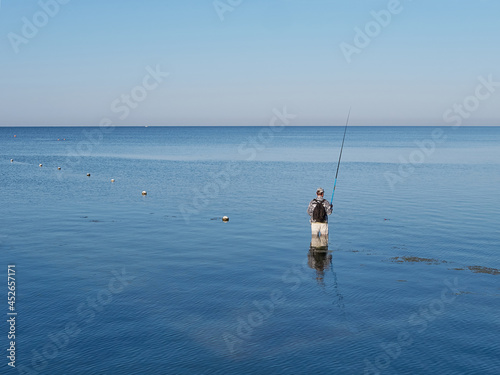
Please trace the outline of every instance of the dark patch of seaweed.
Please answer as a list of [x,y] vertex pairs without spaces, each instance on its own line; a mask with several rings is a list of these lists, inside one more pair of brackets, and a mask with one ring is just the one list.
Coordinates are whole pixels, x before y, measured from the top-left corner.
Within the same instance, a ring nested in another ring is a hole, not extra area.
[[412,256],[405,256],[401,257],[393,257],[388,260],[395,263],[418,263],[435,264],[448,263],[445,261],[441,261],[436,259],[430,258],[423,258]]
[[476,273],[484,273],[494,275],[498,275],[500,274],[500,270],[496,269],[497,268],[492,268],[480,266],[468,266],[467,268],[473,272]]

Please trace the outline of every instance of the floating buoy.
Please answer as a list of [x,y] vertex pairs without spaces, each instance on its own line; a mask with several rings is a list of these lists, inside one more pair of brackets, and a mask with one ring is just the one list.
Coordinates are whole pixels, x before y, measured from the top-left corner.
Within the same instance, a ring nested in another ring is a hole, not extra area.
[[14,137],[17,137],[17,135],[14,135]]
[[146,191],[142,191],[142,195],[144,196],[148,194],[147,193]]
[[39,167],[42,167],[44,165],[40,164],[39,163]]
[[229,217],[225,216],[222,218],[222,221],[226,222],[229,221]]
[[111,182],[114,183],[116,181],[113,179],[111,179]]
[[10,159],[11,164],[14,160],[12,159]]
[[56,168],[59,170],[61,170],[61,167]]
[[87,173],[87,177],[90,177],[92,175],[89,173]]

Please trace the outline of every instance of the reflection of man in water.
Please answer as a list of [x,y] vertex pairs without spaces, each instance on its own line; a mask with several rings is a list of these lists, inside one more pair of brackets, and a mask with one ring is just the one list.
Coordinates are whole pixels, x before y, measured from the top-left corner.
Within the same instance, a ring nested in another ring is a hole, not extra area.
[[326,235],[319,236],[313,235],[311,239],[311,243],[310,248],[308,255],[308,266],[311,268],[316,270],[316,278],[319,283],[322,284],[324,279],[324,272],[330,268],[332,257],[331,253],[328,250],[328,236]]
[[[316,280],[323,291],[328,295],[333,297],[333,304],[339,308],[340,312],[341,323],[352,333],[358,333],[359,331],[357,327],[350,322],[346,315],[346,311],[344,302],[344,298],[339,288],[337,277],[332,262],[332,252],[328,250],[328,236],[312,236],[311,243],[308,255],[308,266],[316,271]],[[325,284],[325,272],[331,270],[332,278],[328,281],[328,288]]]
[[328,237],[328,217],[332,212],[332,205],[328,201],[324,199],[324,188],[318,188],[316,193],[317,197],[310,202],[308,207],[307,212],[311,217],[310,221],[311,225],[311,231],[313,236],[317,236],[319,235]]

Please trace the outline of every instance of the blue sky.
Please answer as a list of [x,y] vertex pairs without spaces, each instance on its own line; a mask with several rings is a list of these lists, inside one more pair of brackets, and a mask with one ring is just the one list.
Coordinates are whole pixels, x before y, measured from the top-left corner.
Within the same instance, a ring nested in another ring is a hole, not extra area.
[[[454,0],[424,1],[396,0],[343,0],[219,0],[219,4],[225,12],[219,16],[212,0],[142,1],[116,1],[74,0],[54,6],[56,0],[40,0],[51,5],[52,16],[45,16],[39,1],[2,0],[0,10],[0,125],[98,125],[103,118],[110,118],[117,125],[268,125],[274,108],[285,108],[297,116],[292,125],[342,125],[349,107],[353,106],[352,125],[447,125],[442,116],[455,103],[461,103],[477,89],[480,75],[500,82],[500,22],[500,2],[495,0]],[[464,119],[463,125],[499,125],[500,86]],[[148,95],[134,104],[122,119],[110,106],[134,89]],[[141,87],[148,66],[171,74],[153,89],[144,91]],[[370,24],[372,33],[369,44],[360,48],[355,44],[356,28],[365,32]],[[36,35],[22,34],[25,20],[42,25],[36,28]],[[372,11],[390,16],[390,20],[377,28]],[[341,48],[342,43],[358,48],[348,62]]]

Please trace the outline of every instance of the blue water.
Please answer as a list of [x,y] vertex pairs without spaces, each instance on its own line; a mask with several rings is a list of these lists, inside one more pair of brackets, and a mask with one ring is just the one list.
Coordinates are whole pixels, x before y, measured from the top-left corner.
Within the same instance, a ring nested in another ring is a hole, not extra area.
[[[16,369],[11,369],[2,355],[2,373],[65,374],[500,374],[500,270],[500,197],[500,128],[354,127],[348,129],[330,224],[328,251],[310,249],[311,239],[306,209],[318,186],[324,187],[329,201],[343,132],[341,127],[237,128],[214,127],[176,128],[134,127],[103,132],[100,128],[0,128],[1,214],[0,231],[0,275],[7,293],[7,264],[16,265]],[[2,349],[8,349],[7,323],[2,324]],[[231,219],[226,224],[220,220],[225,214]],[[6,297],[1,310],[8,311]]]

